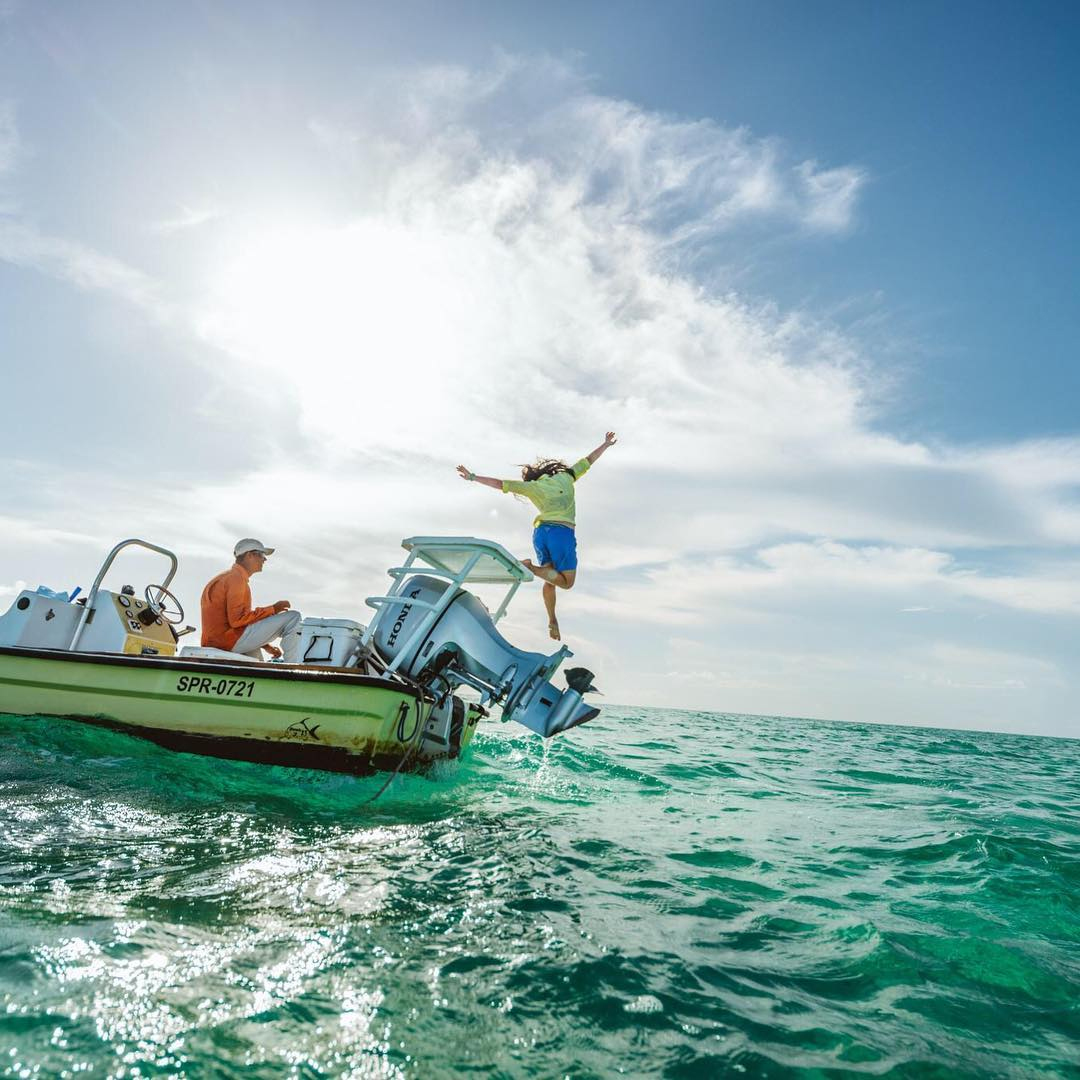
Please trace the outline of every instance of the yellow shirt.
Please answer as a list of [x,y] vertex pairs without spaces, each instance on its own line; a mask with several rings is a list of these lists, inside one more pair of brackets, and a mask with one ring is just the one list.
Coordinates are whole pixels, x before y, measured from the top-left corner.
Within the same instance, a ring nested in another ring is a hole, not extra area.
[[587,458],[583,458],[573,465],[570,473],[560,472],[531,481],[503,481],[502,492],[524,495],[536,506],[539,512],[534,521],[534,527],[544,523],[554,523],[567,525],[571,527],[575,526],[575,483],[591,466]]

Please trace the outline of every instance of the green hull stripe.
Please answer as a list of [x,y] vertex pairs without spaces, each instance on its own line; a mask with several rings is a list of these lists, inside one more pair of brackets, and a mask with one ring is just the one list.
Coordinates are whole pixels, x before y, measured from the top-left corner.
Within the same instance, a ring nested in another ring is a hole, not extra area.
[[[388,719],[390,714],[303,704],[279,703],[275,704],[258,702],[251,699],[196,695],[188,696],[182,691],[169,695],[147,691],[85,686],[59,686],[55,683],[0,676],[0,685],[6,685],[65,693],[92,694],[167,702],[172,705],[183,704],[193,704],[236,707],[246,709],[259,709],[302,712],[308,715],[345,716],[379,720]],[[402,693],[399,700],[408,700],[412,708],[412,698]]]

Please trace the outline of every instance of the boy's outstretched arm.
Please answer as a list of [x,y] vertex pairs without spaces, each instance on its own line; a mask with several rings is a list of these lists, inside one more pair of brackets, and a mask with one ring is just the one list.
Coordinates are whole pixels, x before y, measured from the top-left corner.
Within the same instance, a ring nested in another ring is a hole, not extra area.
[[595,464],[596,460],[603,454],[605,450],[616,443],[617,439],[614,432],[607,431],[604,442],[590,453],[587,456],[590,465]]
[[463,480],[470,481],[474,481],[496,489],[502,492],[503,481],[492,477],[480,476],[472,472],[463,465],[458,465],[457,471]]

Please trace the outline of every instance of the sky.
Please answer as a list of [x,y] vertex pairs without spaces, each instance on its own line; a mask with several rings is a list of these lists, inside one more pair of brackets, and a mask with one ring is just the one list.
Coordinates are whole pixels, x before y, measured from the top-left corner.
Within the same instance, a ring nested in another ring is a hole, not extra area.
[[[91,4],[0,0],[0,358],[5,422],[0,497],[0,607],[24,587],[87,588],[112,544],[133,535],[175,550],[182,564],[175,588],[196,625],[201,585],[229,563],[236,538],[255,535],[279,550],[253,584],[257,603],[287,598],[305,614],[368,621],[364,598],[384,591],[407,535],[477,535],[529,553],[530,507],[456,476],[455,465],[507,478],[539,454],[575,461],[615,429],[620,440],[578,485],[579,580],[558,602],[564,639],[612,703],[1080,737],[1080,434],[1078,428],[1080,85],[1071,63],[1080,42],[1080,9],[1061,3],[496,2]],[[538,583],[523,588],[502,627],[517,646],[549,652]],[[111,584],[157,580],[161,563],[133,554],[116,567]]]

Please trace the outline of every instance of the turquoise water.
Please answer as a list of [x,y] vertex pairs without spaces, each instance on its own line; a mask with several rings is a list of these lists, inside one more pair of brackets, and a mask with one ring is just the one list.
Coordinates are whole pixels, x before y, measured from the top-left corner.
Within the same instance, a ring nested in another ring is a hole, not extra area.
[[594,723],[546,745],[520,728],[488,722],[466,760],[429,777],[402,777],[373,805],[364,804],[383,782],[196,758],[70,722],[0,717],[0,1075],[250,1077],[437,1076],[1080,1076],[1080,741],[611,707]]

